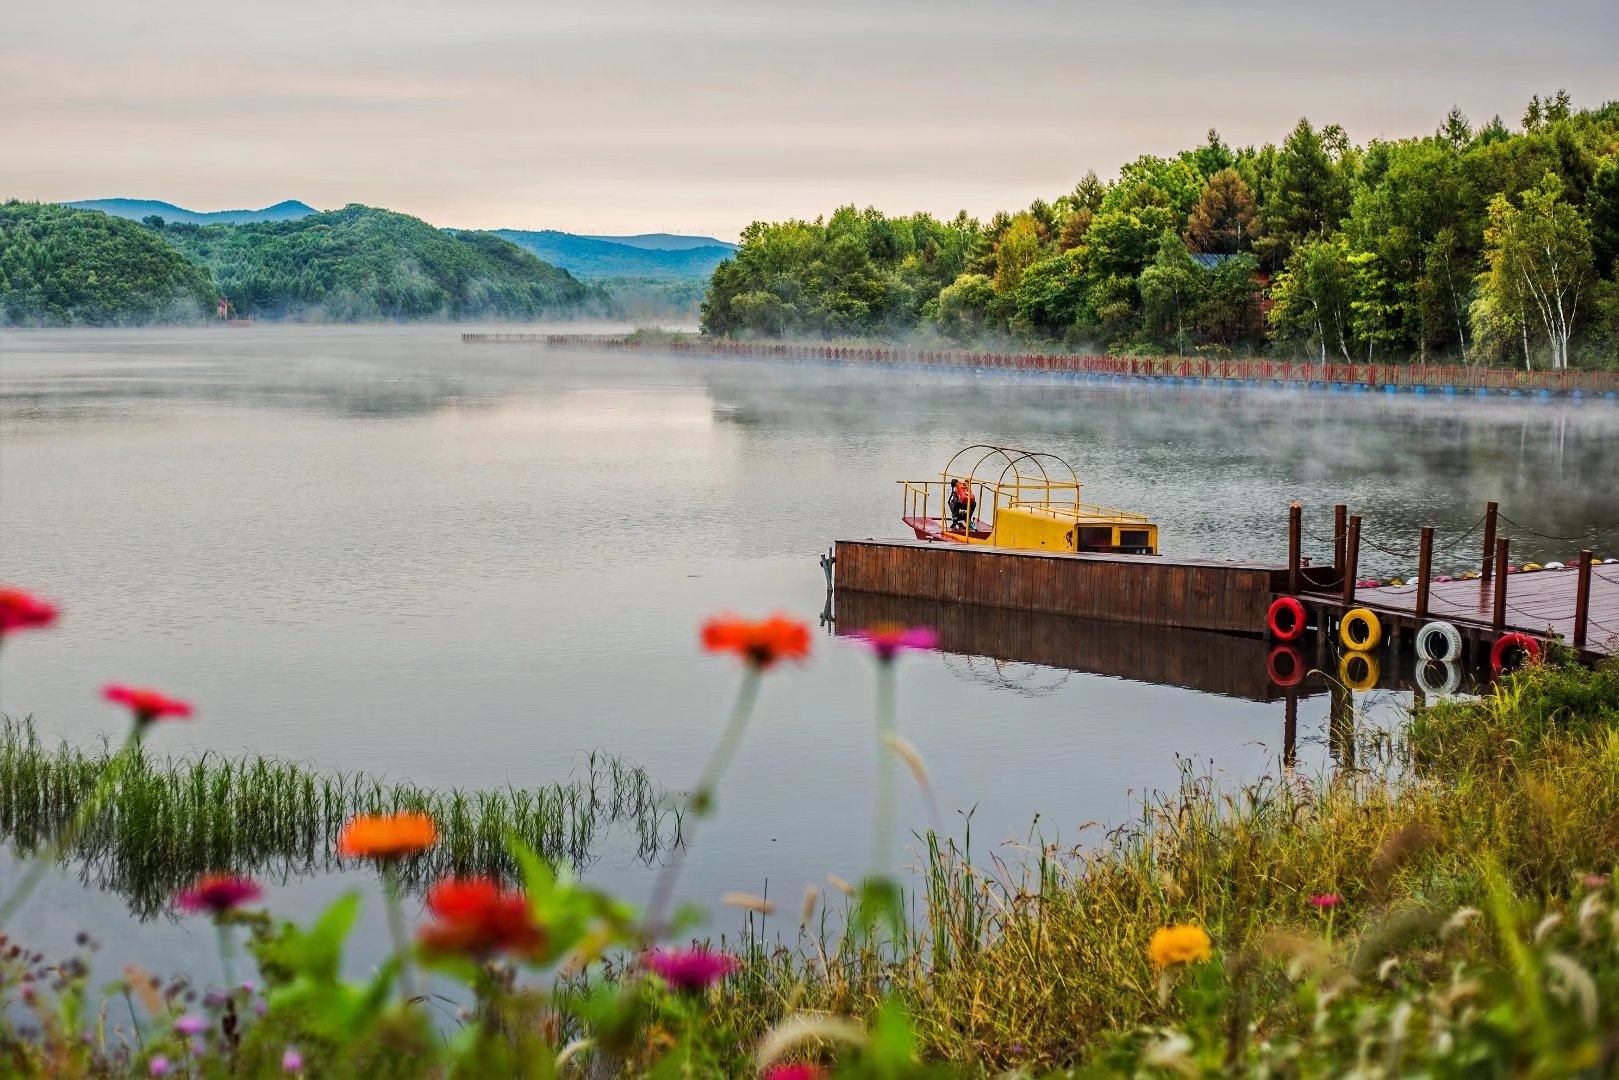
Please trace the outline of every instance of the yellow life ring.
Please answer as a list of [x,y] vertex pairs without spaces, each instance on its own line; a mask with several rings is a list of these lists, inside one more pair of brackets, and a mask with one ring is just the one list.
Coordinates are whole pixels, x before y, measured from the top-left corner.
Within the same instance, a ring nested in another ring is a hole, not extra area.
[[1338,668],[1339,679],[1348,689],[1356,691],[1369,691],[1377,686],[1380,676],[1380,661],[1375,653],[1352,650],[1341,655]]
[[1348,649],[1356,651],[1369,651],[1377,648],[1381,640],[1382,632],[1381,624],[1376,614],[1367,608],[1360,607],[1349,610],[1343,617],[1339,627],[1340,642]]

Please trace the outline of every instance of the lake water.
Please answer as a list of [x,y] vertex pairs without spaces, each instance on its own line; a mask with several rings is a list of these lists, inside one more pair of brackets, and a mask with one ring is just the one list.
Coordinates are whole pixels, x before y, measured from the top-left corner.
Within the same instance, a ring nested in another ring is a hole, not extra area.
[[[1038,381],[460,343],[456,329],[251,328],[124,332],[14,332],[0,335],[0,578],[56,599],[67,613],[57,629],[8,642],[0,677],[0,712],[35,716],[45,738],[89,742],[122,726],[97,691],[108,680],[159,686],[197,702],[197,723],[161,727],[150,741],[159,752],[252,751],[439,786],[520,787],[566,778],[591,749],[620,756],[676,790],[695,779],[738,680],[732,664],[699,651],[697,628],[710,613],[783,611],[817,625],[827,596],[817,558],[837,537],[900,536],[898,479],[932,476],[958,447],[981,441],[1052,450],[1075,463],[1090,499],[1154,515],[1166,554],[1282,560],[1288,501],[1306,503],[1306,532],[1329,533],[1331,503],[1348,502],[1366,518],[1368,573],[1408,573],[1418,525],[1438,525],[1441,548],[1467,532],[1493,497],[1510,518],[1552,536],[1575,537],[1619,519],[1619,408],[1603,402],[1470,400]],[[1031,833],[1078,841],[1085,822],[1120,822],[1143,790],[1174,785],[1179,754],[1247,778],[1274,767],[1282,742],[1282,705],[982,657],[911,654],[900,667],[900,728],[926,758],[947,832],[960,836],[969,810],[978,850]],[[871,661],[849,644],[820,633],[809,665],[770,674],[753,727],[685,868],[690,898],[767,889],[793,912],[806,884],[868,869],[874,768]],[[193,922],[130,923],[121,898],[55,876],[16,924],[22,936],[58,950],[86,925],[116,939],[116,952],[166,971],[212,953],[212,933]],[[609,846],[585,872],[640,899],[650,879],[629,845]],[[1325,696],[1300,704],[1301,768],[1327,768]],[[316,877],[276,885],[271,904],[299,914],[353,881]],[[1576,544],[1507,528],[1522,559],[1566,559]],[[907,789],[899,823],[906,833],[930,825],[926,803]],[[1463,569],[1478,557],[1474,532],[1439,569]],[[380,919],[358,941],[361,957],[382,949]]]

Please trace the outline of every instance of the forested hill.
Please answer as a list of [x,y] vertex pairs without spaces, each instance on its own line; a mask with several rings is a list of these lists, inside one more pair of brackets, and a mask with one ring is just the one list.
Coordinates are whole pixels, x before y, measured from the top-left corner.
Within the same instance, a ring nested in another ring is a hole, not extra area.
[[209,224],[240,224],[252,222],[290,220],[316,213],[315,209],[300,201],[288,200],[257,210],[231,210],[200,212],[191,210],[163,201],[119,198],[80,201],[64,204],[77,209],[98,210],[114,216],[140,220],[154,215],[170,223]]
[[216,293],[207,273],[170,247],[151,230],[135,223],[96,212],[69,209],[59,205],[12,202],[0,204],[0,324],[68,324],[113,325],[194,320],[211,311]]
[[589,237],[549,230],[534,231],[501,229],[496,234],[521,246],[543,260],[562,266],[583,277],[637,277],[663,279],[706,278],[720,262],[732,254],[733,246],[704,238],[664,237]]
[[735,258],[717,267],[703,309],[704,332],[738,336],[923,337],[1008,340],[1146,353],[1268,354],[1342,360],[1438,360],[1555,366],[1619,366],[1619,102],[1579,111],[1560,93],[1531,101],[1517,128],[1496,119],[1477,128],[1454,108],[1432,135],[1355,145],[1342,128],[1301,122],[1276,146],[1230,148],[1211,129],[1205,144],[1166,158],[1143,155],[1106,183],[1090,173],[1071,192],[980,223],[964,215],[944,222],[925,214],[896,218],[844,206],[826,219],[752,224]]

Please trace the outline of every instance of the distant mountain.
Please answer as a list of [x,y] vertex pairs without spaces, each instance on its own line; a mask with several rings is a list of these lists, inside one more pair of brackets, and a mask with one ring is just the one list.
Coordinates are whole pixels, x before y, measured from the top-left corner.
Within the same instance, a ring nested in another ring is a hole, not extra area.
[[197,320],[213,310],[215,290],[207,272],[164,243],[156,231],[106,214],[76,210],[58,205],[14,202],[0,203],[0,325],[126,325]]
[[715,246],[725,247],[734,251],[737,246],[709,237],[693,236],[663,233],[652,233],[627,236],[593,235],[583,234],[584,239],[600,240],[628,246],[650,250],[676,251]]
[[541,259],[585,278],[634,277],[668,279],[707,278],[719,263],[733,254],[733,246],[708,238],[679,237],[666,234],[613,238],[590,237],[550,230],[533,231],[496,229],[495,234],[523,247]]
[[295,220],[317,213],[315,209],[300,201],[288,200],[260,210],[229,210],[209,212],[192,211],[163,201],[116,198],[62,203],[70,208],[99,211],[113,216],[139,221],[153,215],[163,218],[166,223],[201,224],[238,224]]
[[340,210],[312,214],[288,221],[239,224],[168,224],[157,232],[167,243],[210,272],[220,294],[228,298],[240,314],[257,317],[367,321],[395,319],[529,319],[576,312],[593,292],[569,273],[488,232],[449,232],[404,214],[352,204]]

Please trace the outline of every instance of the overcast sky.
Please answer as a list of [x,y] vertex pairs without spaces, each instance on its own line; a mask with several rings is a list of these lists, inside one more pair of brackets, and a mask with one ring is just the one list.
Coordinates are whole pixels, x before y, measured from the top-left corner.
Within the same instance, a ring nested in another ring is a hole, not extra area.
[[1453,103],[1479,123],[1498,112],[1515,124],[1529,96],[1566,87],[1581,106],[1619,97],[1619,0],[1379,0],[1255,3],[992,0],[661,0],[292,0],[262,5],[175,0],[17,0],[0,23],[0,199],[159,198],[200,210],[261,206],[292,197],[324,209],[356,201],[410,212],[439,225],[560,229],[603,234],[669,230],[733,238],[750,220],[817,216],[842,203],[980,216],[1067,191],[1088,168],[1108,177],[1127,159],[1194,145],[1212,125],[1235,145],[1279,140],[1298,117],[1343,124],[1356,141],[1430,132]]

